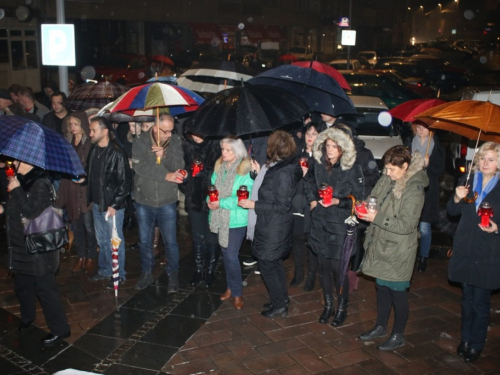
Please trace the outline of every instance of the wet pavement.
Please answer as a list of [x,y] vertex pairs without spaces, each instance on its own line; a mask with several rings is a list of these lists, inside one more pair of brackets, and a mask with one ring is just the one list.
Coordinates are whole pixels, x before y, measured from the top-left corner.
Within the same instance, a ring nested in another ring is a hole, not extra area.
[[[140,275],[138,249],[130,246],[137,241],[136,229],[126,232],[127,280],[115,300],[113,291],[106,290],[106,282],[90,282],[85,274],[72,274],[71,269],[76,261],[74,251],[62,255],[60,271],[57,278],[72,331],[71,337],[51,347],[42,347],[40,340],[47,332],[42,312],[38,310],[34,328],[21,334],[16,330],[19,323],[19,305],[13,289],[13,279],[7,275],[4,235],[0,237],[0,374],[48,374],[68,368],[107,374],[145,375],[164,374],[416,374],[500,374],[500,294],[493,295],[491,320],[487,343],[480,360],[467,366],[455,353],[460,337],[460,288],[448,283],[446,251],[450,248],[450,238],[443,234],[435,233],[427,272],[414,274],[409,295],[410,315],[406,330],[407,345],[392,352],[381,352],[375,347],[378,341],[363,343],[356,335],[372,328],[376,317],[374,281],[360,278],[357,290],[351,293],[348,317],[344,325],[338,328],[317,323],[323,308],[319,286],[307,294],[301,287],[288,289],[291,300],[288,317],[271,320],[261,316],[262,304],[268,302],[267,292],[260,276],[253,273],[253,268],[243,268],[245,308],[240,311],[234,309],[230,301],[220,302],[219,297],[226,289],[223,268],[219,262],[217,284],[207,290],[203,284],[195,288],[187,286],[193,271],[190,249],[189,223],[185,216],[178,219],[179,244],[181,249],[180,292],[167,295],[167,278],[159,263],[155,270],[159,282],[139,292],[133,288]],[[293,263],[290,258],[286,262],[288,278],[292,279]],[[242,250],[242,257],[250,251],[246,244]]]

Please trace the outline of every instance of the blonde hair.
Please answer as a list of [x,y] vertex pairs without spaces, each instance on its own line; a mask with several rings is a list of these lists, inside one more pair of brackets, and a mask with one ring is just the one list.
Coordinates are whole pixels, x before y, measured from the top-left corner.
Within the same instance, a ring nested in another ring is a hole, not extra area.
[[480,146],[475,155],[473,163],[474,164],[473,169],[474,173],[475,172],[479,171],[479,162],[480,158],[483,158],[488,151],[495,151],[497,154],[497,172],[500,171],[500,144],[493,142],[486,142]]
[[65,118],[66,122],[66,134],[71,135],[71,131],[70,126],[71,128],[70,121],[71,119],[75,119],[80,126],[81,128],[82,135],[86,135],[84,128],[83,130],[82,122],[78,117],[71,115],[70,115]]

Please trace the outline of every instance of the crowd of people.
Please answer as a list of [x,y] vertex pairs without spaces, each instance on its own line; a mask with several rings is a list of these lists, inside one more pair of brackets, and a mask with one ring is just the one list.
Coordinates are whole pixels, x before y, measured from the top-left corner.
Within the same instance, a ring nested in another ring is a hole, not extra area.
[[[7,115],[16,115],[40,122],[65,136],[76,152],[86,171],[86,176],[64,176],[52,174],[22,161],[15,161],[17,177],[1,176],[5,196],[11,268],[15,276],[16,292],[21,303],[21,332],[29,329],[35,318],[35,298],[40,300],[51,333],[42,342],[49,344],[71,335],[55,280],[59,259],[58,252],[28,254],[24,248],[21,217],[29,219],[36,217],[50,204],[66,209],[78,257],[72,272],[87,272],[91,281],[109,280],[108,288],[113,290],[111,238],[114,218],[120,238],[128,220],[135,217],[138,226],[141,275],[135,287],[139,291],[153,284],[159,234],[163,240],[169,294],[179,291],[179,247],[177,241],[177,208],[180,190],[185,196],[185,206],[191,226],[194,271],[189,285],[204,284],[208,289],[214,284],[218,259],[222,256],[227,288],[219,299],[231,301],[237,311],[245,307],[239,251],[245,239],[250,240],[252,253],[269,294],[269,300],[261,314],[266,318],[287,317],[290,302],[284,260],[293,253],[294,273],[290,286],[312,291],[318,273],[324,302],[320,323],[342,326],[348,317],[349,293],[356,288],[356,278],[349,277],[341,270],[348,234],[345,223],[352,215],[354,202],[377,202],[366,210],[355,210],[358,221],[349,272],[355,275],[360,272],[375,279],[377,315],[375,328],[358,336],[363,342],[387,336],[389,316],[393,308],[395,318],[390,336],[377,347],[381,350],[392,350],[405,345],[404,332],[409,313],[408,292],[416,261],[418,272],[425,272],[431,244],[431,228],[439,209],[439,178],[444,172],[444,148],[424,124],[413,124],[414,136],[411,145],[391,147],[383,156],[381,174],[373,156],[351,126],[326,113],[316,122],[309,119],[298,129],[277,131],[247,139],[229,135],[219,140],[205,139],[198,134],[177,131],[176,119],[166,113],[160,114],[158,122],[114,124],[106,117],[96,116],[97,110],[73,112],[65,108],[65,95],[52,86],[50,96],[51,111],[35,100],[29,88],[0,89],[0,109]],[[449,280],[462,284],[462,340],[456,351],[467,362],[478,360],[486,341],[491,291],[500,288],[500,254],[495,247],[498,237],[498,227],[493,212],[489,226],[481,226],[478,211],[486,201],[495,211],[500,208],[500,145],[487,141],[476,153],[471,187],[460,181],[446,208],[451,215],[461,215],[449,268]],[[125,241],[118,247],[119,283],[126,281]]]

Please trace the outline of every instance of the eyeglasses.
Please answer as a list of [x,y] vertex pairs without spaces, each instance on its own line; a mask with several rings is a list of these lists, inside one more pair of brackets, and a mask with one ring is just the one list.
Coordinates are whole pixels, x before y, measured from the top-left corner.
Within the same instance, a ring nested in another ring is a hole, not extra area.
[[174,129],[168,130],[164,130],[160,128],[159,129],[162,133],[166,135],[171,134],[174,132]]

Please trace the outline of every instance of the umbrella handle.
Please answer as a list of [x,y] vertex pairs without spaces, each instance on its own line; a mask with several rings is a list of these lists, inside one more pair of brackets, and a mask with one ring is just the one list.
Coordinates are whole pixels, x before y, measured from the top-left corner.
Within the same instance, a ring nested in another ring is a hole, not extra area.
[[351,198],[352,202],[351,212],[351,216],[354,216],[355,214],[355,202],[356,200],[354,196],[352,195],[348,195],[347,198]]
[[116,215],[113,215],[113,230],[117,230],[116,223]]
[[434,134],[434,132],[432,131],[430,131],[428,142],[426,150],[426,153],[424,158],[427,158],[429,155],[428,154],[431,140]]

